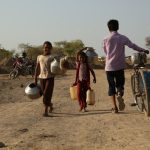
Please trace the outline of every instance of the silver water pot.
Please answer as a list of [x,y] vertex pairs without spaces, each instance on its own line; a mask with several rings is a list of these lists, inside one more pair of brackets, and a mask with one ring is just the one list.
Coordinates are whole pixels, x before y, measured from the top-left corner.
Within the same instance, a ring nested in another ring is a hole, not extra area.
[[96,65],[99,63],[98,60],[98,55],[92,47],[88,47],[90,48],[87,48],[85,52],[88,57],[89,64],[90,63]]
[[65,73],[67,69],[65,67],[66,61],[67,63],[67,58],[66,57],[64,58],[60,58],[62,59],[58,60],[54,58],[54,59],[51,64],[51,72],[56,75],[61,75]]
[[25,94],[31,99],[36,99],[41,97],[42,96],[42,92],[39,84],[35,85],[34,83],[30,83],[30,85],[29,83],[25,89]]
[[147,55],[144,53],[134,53],[131,57],[131,61],[133,65],[137,65],[146,64],[147,62]]

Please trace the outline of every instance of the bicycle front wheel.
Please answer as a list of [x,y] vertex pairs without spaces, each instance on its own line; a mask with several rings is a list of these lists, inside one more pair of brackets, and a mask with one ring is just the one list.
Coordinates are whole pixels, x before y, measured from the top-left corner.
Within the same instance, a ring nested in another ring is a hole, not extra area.
[[[150,116],[150,72],[146,71],[140,70],[141,78],[142,79],[140,83],[141,90],[143,99],[144,106],[144,110],[147,116]],[[143,86],[143,90],[142,88]]]
[[134,100],[135,105],[136,104],[138,111],[143,112],[143,101],[139,93],[139,88],[137,87],[139,87],[138,83],[139,77],[138,79],[139,74],[137,73],[138,74],[133,74],[131,77],[131,87]]
[[18,70],[14,70],[10,72],[9,77],[11,79],[16,79],[18,75]]
[[150,114],[150,109],[149,98],[150,98],[148,94],[147,82],[146,79],[145,75],[145,71],[140,70],[137,74],[133,74],[131,77],[131,83],[132,91],[134,99],[135,102],[139,111],[142,112],[144,111],[147,116],[149,116]]

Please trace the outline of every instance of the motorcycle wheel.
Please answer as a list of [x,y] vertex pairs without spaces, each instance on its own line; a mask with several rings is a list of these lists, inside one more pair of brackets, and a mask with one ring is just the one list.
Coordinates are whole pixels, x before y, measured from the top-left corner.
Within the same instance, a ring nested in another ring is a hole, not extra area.
[[14,70],[10,72],[9,77],[11,79],[16,79],[18,75],[18,70]]

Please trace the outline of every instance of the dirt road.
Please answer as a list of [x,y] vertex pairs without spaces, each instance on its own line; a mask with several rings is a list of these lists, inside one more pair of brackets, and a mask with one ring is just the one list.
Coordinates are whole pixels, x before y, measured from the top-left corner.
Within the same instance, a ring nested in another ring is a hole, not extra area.
[[105,73],[103,70],[96,70],[97,81],[96,85],[92,84],[96,94],[96,104],[93,106],[88,106],[88,112],[79,112],[79,107],[77,101],[71,101],[69,93],[69,86],[74,82],[75,71],[68,71],[66,76],[56,77],[55,82],[55,87],[53,97],[54,111],[51,115],[51,117],[42,117],[43,109],[42,98],[35,100],[28,99],[24,93],[24,89],[27,84],[34,79],[21,77],[21,80],[9,80],[6,75],[0,75],[0,142],[3,142],[6,146],[1,150],[136,150],[150,150],[150,120],[143,114],[139,113],[135,107],[130,107],[129,105],[132,101],[132,97],[130,83],[130,79],[131,71],[127,70],[126,73],[125,98],[126,107],[125,111],[118,114],[112,114],[110,110],[111,108],[111,103],[107,94],[107,85]]

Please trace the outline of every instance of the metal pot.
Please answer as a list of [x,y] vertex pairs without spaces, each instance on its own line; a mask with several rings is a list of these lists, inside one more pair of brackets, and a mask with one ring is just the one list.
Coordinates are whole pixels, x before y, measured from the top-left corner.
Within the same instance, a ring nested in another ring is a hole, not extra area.
[[59,60],[58,60],[54,58],[53,62],[51,64],[51,72],[56,75],[60,75],[65,73],[66,71],[65,64],[66,66],[67,62],[66,58],[62,58]]
[[60,67],[60,62],[54,58],[54,59],[51,64],[51,72],[54,74],[60,74],[60,70],[61,72]]
[[27,86],[25,89],[25,94],[31,99],[36,99],[41,97],[42,96],[42,92],[39,84],[37,85],[33,84],[35,83],[31,83],[28,85]]
[[91,63],[95,65],[97,65],[99,63],[98,60],[98,55],[92,47],[88,47],[90,48],[87,48],[85,52],[88,57],[89,64],[90,63]]
[[131,57],[131,61],[133,65],[143,65],[147,63],[147,55],[144,53],[134,53]]

